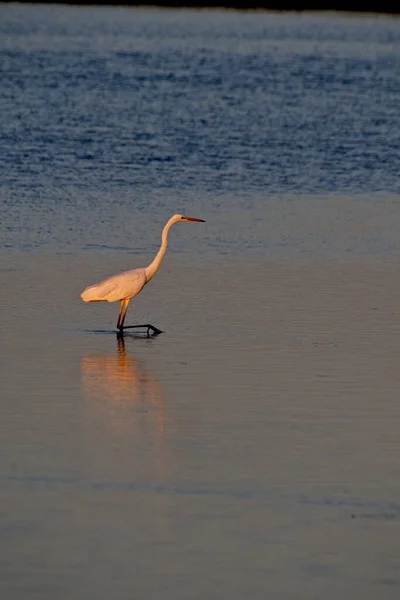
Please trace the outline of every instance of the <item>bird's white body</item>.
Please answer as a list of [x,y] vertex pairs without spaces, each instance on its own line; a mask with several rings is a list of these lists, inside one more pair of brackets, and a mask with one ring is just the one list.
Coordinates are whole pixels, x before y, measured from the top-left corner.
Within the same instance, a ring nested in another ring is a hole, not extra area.
[[[120,308],[117,326],[118,330],[122,330],[130,300],[137,295],[156,273],[159,267],[167,248],[168,242],[168,234],[169,230],[174,223],[182,221],[204,221],[201,219],[193,218],[178,214],[174,214],[164,227],[162,234],[162,241],[160,249],[151,264],[147,267],[127,271],[111,277],[97,284],[92,285],[86,288],[81,294],[82,300],[86,302],[95,302],[106,301],[111,302],[120,301]],[[149,328],[151,328],[156,332],[160,331],[149,325],[145,325]]]
[[97,284],[90,286],[84,290],[81,295],[82,300],[86,302],[95,302],[104,301],[113,302],[121,300],[131,299],[141,291],[148,281],[145,268],[139,268],[133,270],[127,271],[111,277]]

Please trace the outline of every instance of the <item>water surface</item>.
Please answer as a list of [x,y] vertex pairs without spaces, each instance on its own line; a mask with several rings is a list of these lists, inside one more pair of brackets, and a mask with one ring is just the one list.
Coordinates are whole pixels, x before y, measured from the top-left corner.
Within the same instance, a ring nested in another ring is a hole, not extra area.
[[[400,65],[398,20],[391,18],[253,13],[4,5],[0,7],[0,121],[1,277],[0,530],[0,588],[2,597],[25,598],[233,598],[399,598],[399,369],[399,197],[398,168]],[[177,210],[207,220],[202,224],[176,224],[171,231],[170,247],[158,274],[129,308],[128,323],[149,321],[164,331],[161,336],[116,335],[116,304],[82,304],[78,294],[84,287],[119,271],[148,264],[157,250],[162,225]]]

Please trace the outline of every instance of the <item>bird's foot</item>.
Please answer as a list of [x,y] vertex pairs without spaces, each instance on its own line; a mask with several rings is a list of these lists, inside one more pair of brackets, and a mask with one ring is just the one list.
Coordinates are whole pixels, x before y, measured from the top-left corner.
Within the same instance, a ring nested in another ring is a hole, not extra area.
[[161,330],[151,325],[148,325],[147,331],[147,335],[149,335],[149,332],[152,331],[153,333],[153,335],[158,335],[164,332]]
[[162,330],[161,330],[150,324],[141,324],[143,325],[139,325],[123,326],[123,327],[119,329],[119,333],[122,333],[124,329],[143,328],[147,328],[147,335],[149,336],[151,330],[153,333],[153,335],[157,335],[163,333]]

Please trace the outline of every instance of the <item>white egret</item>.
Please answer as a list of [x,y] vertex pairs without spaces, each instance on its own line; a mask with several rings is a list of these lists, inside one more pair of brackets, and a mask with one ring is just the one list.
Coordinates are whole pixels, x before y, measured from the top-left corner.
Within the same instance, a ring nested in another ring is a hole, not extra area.
[[124,329],[140,327],[147,327],[147,334],[151,329],[155,335],[162,332],[151,324],[124,326],[126,316],[129,304],[132,298],[136,296],[152,278],[158,270],[167,248],[168,242],[168,234],[171,227],[174,223],[191,221],[198,222],[203,222],[205,220],[186,216],[179,214],[175,214],[169,220],[162,231],[161,246],[156,256],[149,266],[127,271],[113,276],[97,284],[91,285],[84,290],[81,295],[82,300],[86,302],[95,302],[106,301],[111,302],[120,301],[120,306],[117,324],[117,328],[121,333]]

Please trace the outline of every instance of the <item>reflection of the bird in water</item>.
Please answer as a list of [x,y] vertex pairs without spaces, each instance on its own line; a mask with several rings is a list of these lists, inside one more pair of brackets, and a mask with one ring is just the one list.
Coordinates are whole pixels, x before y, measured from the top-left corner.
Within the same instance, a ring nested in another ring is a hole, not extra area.
[[93,426],[95,421],[101,437],[111,436],[109,443],[113,445],[134,445],[136,449],[142,443],[149,451],[152,446],[159,468],[163,462],[164,428],[165,413],[163,388],[153,373],[146,368],[142,363],[129,354],[126,345],[127,341],[137,340],[137,336],[123,335],[118,334],[117,339],[117,354],[107,356],[83,356],[81,362],[82,385],[89,412],[88,417]]

